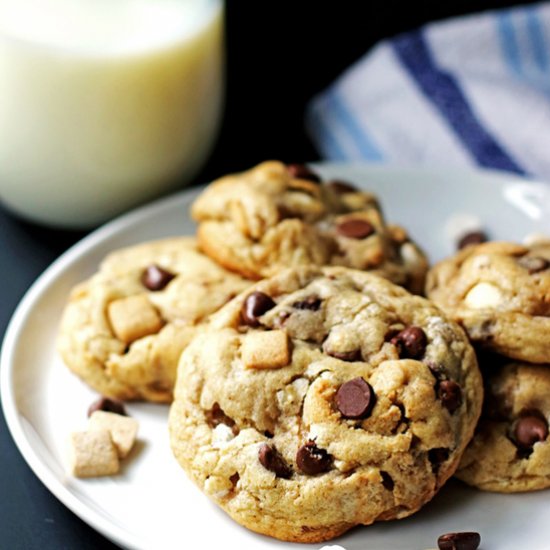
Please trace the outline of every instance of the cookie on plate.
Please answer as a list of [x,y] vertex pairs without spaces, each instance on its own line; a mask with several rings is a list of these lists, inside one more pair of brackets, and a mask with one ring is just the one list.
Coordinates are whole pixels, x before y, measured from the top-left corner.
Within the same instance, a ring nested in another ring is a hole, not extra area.
[[550,367],[546,365],[535,365],[511,362],[502,367],[488,369],[486,377],[486,403],[474,437],[464,454],[456,475],[460,479],[480,489],[505,493],[537,490],[550,487],[550,440],[548,426],[550,415]]
[[169,422],[172,449],[181,466],[201,489],[239,523],[257,532],[290,541],[315,542],[331,539],[356,525],[409,516],[426,503],[455,471],[463,451],[472,436],[481,408],[483,388],[475,354],[462,328],[447,319],[432,303],[370,273],[339,267],[289,269],[250,288],[213,315],[208,326],[182,354]]
[[224,177],[211,184],[192,205],[192,215],[199,222],[198,233],[199,244],[205,252],[227,268],[256,279],[272,275],[283,268],[304,265],[339,265],[375,272],[417,293],[422,292],[428,266],[426,258],[401,227],[387,227],[376,199],[372,194],[359,190],[346,182],[334,181],[323,184],[317,175],[301,165],[287,166],[275,160],[261,164],[245,172]]
[[492,242],[466,247],[451,258],[446,259],[434,266],[428,275],[426,290],[427,295],[453,319],[463,325],[472,341],[484,348],[518,360],[535,363],[550,363],[550,242],[546,241],[527,246],[505,242]]
[[58,342],[58,350],[69,368],[101,394],[126,400],[139,399],[162,402],[171,402],[179,356],[205,318],[243,290],[251,283],[237,275],[228,272],[199,251],[193,238],[183,237],[150,242],[113,252],[102,263],[97,273],[74,288],[62,317]]

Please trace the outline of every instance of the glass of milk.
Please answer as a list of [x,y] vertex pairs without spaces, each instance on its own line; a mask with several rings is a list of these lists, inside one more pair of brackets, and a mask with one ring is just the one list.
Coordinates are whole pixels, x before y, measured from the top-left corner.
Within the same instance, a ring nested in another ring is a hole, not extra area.
[[223,94],[223,0],[0,0],[0,202],[24,217],[49,225],[79,228],[94,226],[123,211],[160,194],[190,179],[205,161],[211,149],[219,124]]

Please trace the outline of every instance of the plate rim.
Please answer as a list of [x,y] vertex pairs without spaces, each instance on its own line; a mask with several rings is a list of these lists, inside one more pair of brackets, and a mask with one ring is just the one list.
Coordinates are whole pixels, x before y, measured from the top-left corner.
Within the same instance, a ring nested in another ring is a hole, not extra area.
[[[64,505],[86,523],[108,539],[124,548],[146,548],[143,540],[137,540],[133,533],[109,521],[95,510],[89,507],[57,479],[49,467],[42,461],[25,434],[15,396],[14,355],[21,330],[36,304],[60,275],[95,246],[115,234],[127,229],[144,218],[152,216],[177,202],[185,202],[202,191],[208,183],[181,190],[135,208],[98,227],[66,250],[44,270],[23,294],[8,323],[0,352],[0,402],[9,432],[24,460],[45,487]],[[473,167],[468,168],[407,166],[360,162],[309,162],[312,167],[359,171],[393,173],[403,176],[412,173],[430,178],[436,178],[449,173],[495,181],[498,185],[517,182],[531,185],[535,188],[549,185],[537,179],[532,179],[497,170],[490,170]]]

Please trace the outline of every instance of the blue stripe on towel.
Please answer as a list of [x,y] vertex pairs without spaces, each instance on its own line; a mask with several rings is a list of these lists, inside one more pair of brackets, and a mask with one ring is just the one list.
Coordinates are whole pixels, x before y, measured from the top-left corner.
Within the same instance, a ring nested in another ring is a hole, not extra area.
[[359,149],[362,158],[367,160],[378,161],[383,160],[383,154],[373,141],[364,128],[359,125],[354,116],[349,110],[343,99],[340,95],[337,90],[333,88],[327,95],[327,107],[334,115],[350,135],[353,139]]
[[513,73],[521,77],[523,73],[521,58],[521,54],[514,26],[512,18],[512,13],[509,11],[505,11],[497,14],[496,19],[499,35],[501,48],[506,62]]
[[481,166],[505,170],[521,174],[526,174],[524,170],[511,158],[497,141],[482,125],[471,108],[464,94],[456,80],[447,72],[437,67],[421,30],[401,35],[392,41],[392,45],[397,56],[419,88],[440,112],[466,147]]
[[530,7],[526,9],[527,28],[533,52],[533,56],[537,67],[541,72],[547,72],[550,64],[548,53],[548,48],[543,26],[539,18],[535,7]]
[[[540,91],[545,94],[550,95],[550,80],[548,76],[550,65],[543,26],[534,8],[519,9],[505,11],[497,15],[496,21],[503,57],[511,73],[522,83]],[[518,32],[524,30],[529,42],[529,49],[521,48],[518,38]],[[517,14],[525,15],[521,22],[525,24],[525,29],[518,28]]]

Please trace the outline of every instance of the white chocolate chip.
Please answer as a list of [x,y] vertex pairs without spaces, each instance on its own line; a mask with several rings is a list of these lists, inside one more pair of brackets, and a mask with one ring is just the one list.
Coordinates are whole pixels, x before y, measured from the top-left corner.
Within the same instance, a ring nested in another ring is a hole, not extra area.
[[221,449],[227,446],[228,443],[235,437],[233,432],[231,428],[225,424],[220,423],[213,429],[212,434],[212,447],[217,449]]
[[407,242],[402,245],[400,249],[400,253],[406,267],[412,268],[422,266],[424,265],[424,262],[418,251],[415,246],[411,243]]
[[475,309],[492,308],[497,307],[503,300],[503,296],[499,288],[490,283],[482,282],[474,286],[466,295],[465,302],[468,306]]

